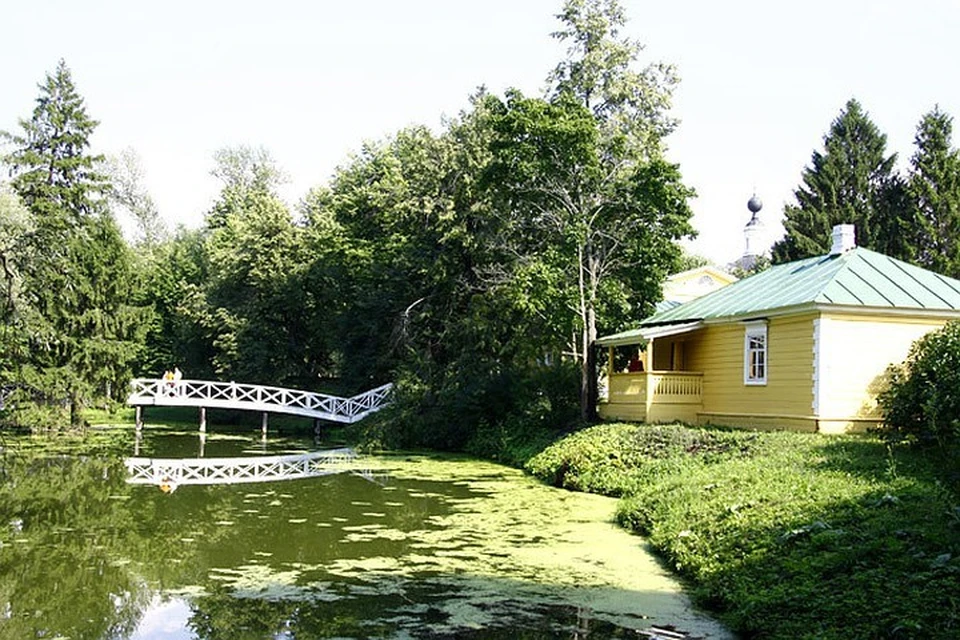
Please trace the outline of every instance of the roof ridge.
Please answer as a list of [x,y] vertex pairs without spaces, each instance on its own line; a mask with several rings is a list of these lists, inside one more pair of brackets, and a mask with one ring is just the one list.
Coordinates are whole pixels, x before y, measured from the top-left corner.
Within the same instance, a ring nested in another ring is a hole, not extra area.
[[658,311],[644,320],[643,324],[665,324],[711,318],[739,317],[806,305],[823,304],[882,309],[896,308],[926,310],[960,311],[960,280],[947,277],[864,247],[855,247],[842,253],[819,255],[777,265],[668,310]]

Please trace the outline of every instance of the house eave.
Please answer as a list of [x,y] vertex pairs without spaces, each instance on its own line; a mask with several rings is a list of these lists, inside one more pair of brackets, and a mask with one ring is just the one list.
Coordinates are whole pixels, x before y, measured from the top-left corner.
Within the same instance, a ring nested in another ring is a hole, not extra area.
[[899,307],[885,307],[850,305],[840,305],[825,303],[817,303],[814,308],[821,313],[831,313],[857,315],[924,318],[939,319],[947,318],[952,319],[960,319],[960,309],[934,309]]
[[[652,322],[641,322],[639,330],[634,330],[637,334],[643,329],[653,329],[675,325],[700,324],[696,327],[745,322],[781,317],[801,315],[809,313],[827,313],[872,316],[881,316],[907,318],[952,319],[960,319],[960,309],[934,309],[848,305],[819,302],[806,302],[801,304],[783,307],[758,310],[738,314],[707,318],[681,318]],[[620,346],[645,342],[647,340],[638,334],[630,337],[619,338],[612,335],[597,341],[599,346]]]

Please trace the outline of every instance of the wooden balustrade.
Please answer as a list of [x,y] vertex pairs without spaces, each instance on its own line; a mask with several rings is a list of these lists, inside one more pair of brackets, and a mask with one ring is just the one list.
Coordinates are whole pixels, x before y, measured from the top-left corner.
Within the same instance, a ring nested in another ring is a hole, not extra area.
[[695,422],[697,413],[702,408],[702,373],[694,372],[653,371],[648,372],[614,373],[609,378],[607,400],[599,409],[603,417],[651,422],[667,422],[672,421]]

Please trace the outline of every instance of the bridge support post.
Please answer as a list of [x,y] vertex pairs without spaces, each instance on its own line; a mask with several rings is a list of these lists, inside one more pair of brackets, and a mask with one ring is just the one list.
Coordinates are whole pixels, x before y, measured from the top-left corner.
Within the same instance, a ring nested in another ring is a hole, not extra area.
[[200,432],[205,433],[206,431],[206,407],[199,407],[199,426]]
[[268,412],[262,412],[261,431],[262,437],[265,441],[267,437],[268,423]]
[[143,406],[137,405],[135,411],[135,428],[138,436],[142,430],[143,426]]

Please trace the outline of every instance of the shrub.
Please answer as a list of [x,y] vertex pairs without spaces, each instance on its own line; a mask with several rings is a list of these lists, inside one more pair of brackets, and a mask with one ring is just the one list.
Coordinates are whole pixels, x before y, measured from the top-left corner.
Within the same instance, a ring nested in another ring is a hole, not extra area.
[[915,439],[921,442],[936,442],[943,446],[957,443],[960,439],[960,321],[951,321],[941,329],[928,334],[914,343],[905,362],[888,368],[888,386],[879,396],[879,403],[883,413],[886,434],[891,437]]
[[556,485],[621,496],[616,521],[644,535],[666,563],[690,581],[694,598],[745,638],[847,639],[852,638],[959,638],[960,614],[956,594],[960,593],[960,512],[956,493],[941,481],[949,470],[938,462],[940,452],[887,443],[872,435],[824,436],[818,434],[691,429],[680,426],[606,424],[586,429],[553,444],[527,464],[528,471]]
[[680,425],[642,425],[613,423],[598,425],[578,432],[548,447],[528,462],[525,467],[529,473],[554,486],[615,496],[627,495],[650,479],[675,473],[679,468],[709,464],[717,460],[746,453],[757,435],[751,433],[687,428]]
[[526,366],[477,361],[468,366],[451,367],[433,373],[429,378],[421,371],[400,370],[397,374],[392,405],[365,422],[370,422],[355,437],[370,447],[404,448],[429,448],[442,451],[465,452],[519,465],[560,435],[570,430],[578,421],[578,370],[573,364],[564,362],[548,367],[537,365]]

